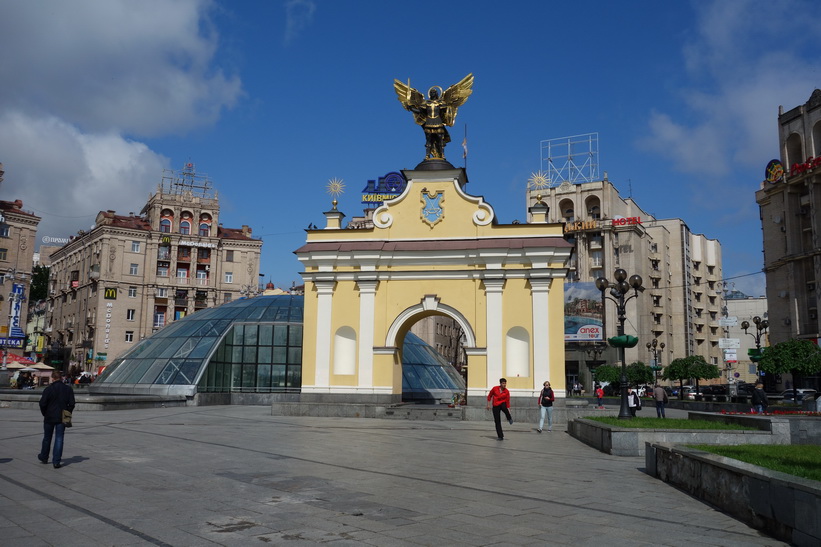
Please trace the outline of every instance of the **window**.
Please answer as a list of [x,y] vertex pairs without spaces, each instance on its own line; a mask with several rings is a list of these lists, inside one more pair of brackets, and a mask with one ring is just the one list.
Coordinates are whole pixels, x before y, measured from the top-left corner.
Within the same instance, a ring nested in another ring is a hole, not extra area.
[[158,246],[158,251],[157,258],[160,260],[169,260],[170,258],[170,247],[166,246],[160,246],[159,248]]
[[169,265],[166,263],[158,263],[157,270],[157,276],[160,277],[168,277],[169,273]]
[[160,232],[166,233],[170,233],[171,231],[171,221],[168,219],[161,219],[160,224]]
[[232,250],[228,250],[226,251],[225,260],[227,262],[233,262],[234,260],[234,251]]
[[233,272],[225,272],[224,282],[227,283],[233,283]]
[[135,319],[136,310],[134,309],[127,309],[126,317],[127,321],[134,321]]
[[188,220],[184,220],[180,222],[180,228],[179,233],[183,235],[189,235],[190,233],[191,228],[191,224]]
[[134,331],[126,331],[125,334],[125,341],[130,343],[133,342],[134,338]]
[[210,259],[210,249],[205,248],[201,248],[199,249],[198,250],[198,258],[202,260],[202,261],[206,261]]
[[10,237],[9,232],[10,234],[10,226],[7,224],[0,224],[0,237]]
[[131,263],[130,266],[130,275],[138,275],[139,266],[135,263]]
[[0,260],[4,260],[3,261],[7,260],[7,249],[5,248],[0,248]]
[[156,292],[157,297],[167,298],[167,288],[161,287],[157,289],[157,294]]
[[179,279],[183,279],[188,278],[188,270],[184,268],[178,268],[176,272],[176,277]]
[[137,296],[137,287],[132,287],[134,286],[128,288],[128,297],[131,298],[136,298]]
[[205,223],[201,223],[199,226],[199,235],[202,236],[206,236],[206,237],[210,235],[210,227],[209,225]]
[[224,296],[224,303],[231,302],[232,300],[232,293],[225,293]]
[[140,242],[138,241],[132,241],[131,247],[131,251],[137,253],[141,252],[140,251]]
[[154,315],[153,327],[156,328],[161,328],[164,326],[165,322],[165,313],[163,312],[155,312]]

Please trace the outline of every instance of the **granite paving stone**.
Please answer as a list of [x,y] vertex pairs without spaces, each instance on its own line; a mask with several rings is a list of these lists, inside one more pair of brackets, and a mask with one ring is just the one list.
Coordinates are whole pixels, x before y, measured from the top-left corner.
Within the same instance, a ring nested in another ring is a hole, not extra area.
[[3,546],[188,545],[369,545],[404,547],[426,545],[617,545],[712,545],[731,546],[784,545],[643,472],[644,458],[607,456],[575,440],[559,426],[549,435],[533,433],[532,424],[518,424],[506,429],[506,441],[496,441],[492,422],[446,422],[271,416],[267,406],[218,406],[75,412],[75,426],[67,432],[63,468],[56,470],[35,460],[41,436],[39,410],[0,408],[0,441],[0,536]]

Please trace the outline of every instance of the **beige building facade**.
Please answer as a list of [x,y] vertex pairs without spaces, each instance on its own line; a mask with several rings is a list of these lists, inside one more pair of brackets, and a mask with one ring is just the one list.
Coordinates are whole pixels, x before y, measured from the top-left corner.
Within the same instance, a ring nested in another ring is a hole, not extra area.
[[[17,200],[12,202],[8,201],[0,201],[0,286],[2,290],[0,295],[0,348],[22,356],[24,350],[28,317],[28,298],[31,283],[36,231],[41,218],[23,209],[23,201]],[[0,182],[2,179],[2,164],[0,164]]]
[[99,212],[93,229],[79,234],[50,256],[51,264],[46,332],[51,346],[67,348],[72,359],[87,370],[101,366],[149,335],[174,321],[199,310],[258,293],[261,240],[253,238],[251,227],[225,228],[219,222],[219,201],[209,182],[196,174],[192,163],[180,172],[167,175],[139,214],[119,215],[112,211]]
[[[668,365],[672,359],[700,354],[707,362],[723,367],[723,351],[719,348],[722,282],[721,247],[718,241],[692,232],[682,219],[656,219],[645,211],[631,198],[622,198],[605,174],[604,180],[572,183],[568,182],[528,189],[528,199],[531,204],[536,202],[538,195],[549,206],[548,221],[564,223],[565,237],[576,246],[566,284],[594,283],[597,278],[604,277],[612,281],[615,268],[624,268],[629,275],[637,274],[642,277],[645,290],[626,304],[625,332],[639,337],[639,345],[626,350],[627,365],[638,360],[650,365],[654,357],[645,345],[653,340],[666,346],[658,354],[661,367]],[[595,341],[568,341],[565,368],[568,382],[580,381],[588,393],[593,383],[591,369],[602,364],[619,364],[617,350]],[[604,307],[604,339],[616,335],[617,320],[616,306],[608,300]]]

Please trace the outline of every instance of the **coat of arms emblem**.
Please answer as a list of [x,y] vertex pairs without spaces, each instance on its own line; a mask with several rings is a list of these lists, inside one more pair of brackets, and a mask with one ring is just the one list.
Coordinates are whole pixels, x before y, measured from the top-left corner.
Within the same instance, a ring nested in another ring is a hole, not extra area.
[[430,225],[433,226],[443,218],[443,210],[442,203],[444,200],[443,192],[439,191],[434,194],[422,193],[422,197],[423,207],[421,212],[422,216],[422,219]]

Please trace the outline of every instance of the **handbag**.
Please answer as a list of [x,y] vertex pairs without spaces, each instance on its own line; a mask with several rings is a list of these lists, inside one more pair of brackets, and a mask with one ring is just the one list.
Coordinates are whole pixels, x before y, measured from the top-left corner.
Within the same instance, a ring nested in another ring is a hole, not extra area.
[[71,411],[67,410],[63,410],[62,413],[62,424],[67,428],[72,427],[72,415]]

